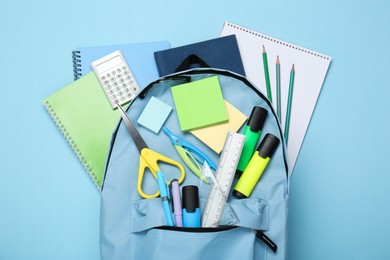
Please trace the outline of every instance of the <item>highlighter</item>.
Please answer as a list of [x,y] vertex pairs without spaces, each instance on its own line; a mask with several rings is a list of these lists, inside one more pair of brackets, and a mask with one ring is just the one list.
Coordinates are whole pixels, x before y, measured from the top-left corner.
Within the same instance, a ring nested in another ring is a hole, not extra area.
[[245,126],[243,135],[246,137],[244,145],[236,171],[237,174],[242,174],[250,160],[255,150],[258,141],[260,137],[263,126],[268,113],[267,110],[259,106],[255,106],[252,111],[246,126]]
[[259,180],[267,166],[271,158],[279,144],[279,139],[275,136],[268,133],[264,138],[256,151],[253,155],[244,171],[238,181],[234,189],[233,194],[237,197],[241,199],[249,197]]
[[187,185],[189,186],[184,186],[182,190],[182,200],[183,222],[183,227],[190,227],[194,228],[199,227],[201,226],[200,219],[199,197],[199,194],[198,187],[193,185]]

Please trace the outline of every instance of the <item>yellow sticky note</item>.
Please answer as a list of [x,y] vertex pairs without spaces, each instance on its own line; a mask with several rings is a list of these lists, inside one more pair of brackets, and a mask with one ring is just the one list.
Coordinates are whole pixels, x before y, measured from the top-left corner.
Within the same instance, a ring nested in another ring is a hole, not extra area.
[[224,144],[228,131],[237,132],[247,119],[246,115],[244,114],[232,105],[225,100],[226,107],[229,118],[228,122],[208,127],[190,131],[194,135],[218,154],[222,151]]

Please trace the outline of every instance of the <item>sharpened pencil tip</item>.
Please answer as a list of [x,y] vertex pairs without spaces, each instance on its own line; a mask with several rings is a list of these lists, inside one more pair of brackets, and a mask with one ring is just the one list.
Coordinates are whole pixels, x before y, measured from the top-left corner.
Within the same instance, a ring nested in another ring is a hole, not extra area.
[[263,53],[267,53],[266,52],[264,45],[262,46],[263,48]]
[[293,63],[292,68],[292,69],[290,70],[295,71],[295,67]]
[[280,64],[279,56],[277,56],[276,64]]

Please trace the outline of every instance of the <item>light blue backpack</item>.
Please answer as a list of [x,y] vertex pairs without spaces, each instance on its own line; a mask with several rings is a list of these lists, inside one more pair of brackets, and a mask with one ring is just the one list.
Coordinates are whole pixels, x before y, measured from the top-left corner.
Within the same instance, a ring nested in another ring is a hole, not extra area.
[[[289,181],[285,143],[277,117],[267,98],[254,87],[245,77],[225,70],[197,68],[165,76],[149,84],[130,105],[126,113],[135,123],[151,97],[155,97],[175,108],[170,88],[176,85],[217,75],[219,80],[224,98],[248,117],[254,106],[260,106],[269,110],[258,145],[267,132],[277,136],[281,141],[261,178],[249,198],[240,200],[230,194],[228,200],[230,207],[226,207],[219,228],[189,228],[167,227],[161,198],[142,199],[137,192],[139,153],[122,120],[114,132],[106,166],[104,182],[101,194],[101,260],[174,259],[240,259],[259,259],[276,260],[287,258],[287,222]],[[200,210],[204,209],[210,185],[202,183],[182,161],[168,137],[161,130],[158,135],[137,124],[138,131],[151,149],[182,163],[186,171],[186,177],[182,185],[198,185],[200,190]],[[176,112],[172,111],[165,124],[172,132],[197,146],[218,165],[219,156],[191,134],[181,132]],[[266,244],[255,235],[257,230],[261,231],[278,246],[274,253]],[[156,190],[156,179],[149,177],[144,180],[144,190]],[[232,220],[232,214],[228,214],[228,208],[233,209],[240,221]],[[236,176],[232,188],[239,177]],[[228,223],[234,223],[233,227]]]

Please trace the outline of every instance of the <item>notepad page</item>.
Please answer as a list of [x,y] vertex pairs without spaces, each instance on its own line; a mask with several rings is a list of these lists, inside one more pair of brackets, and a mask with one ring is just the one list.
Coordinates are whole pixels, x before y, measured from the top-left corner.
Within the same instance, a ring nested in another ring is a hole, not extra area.
[[295,67],[295,76],[288,143],[289,169],[289,173],[291,174],[297,159],[307,129],[327,72],[331,61],[331,57],[269,36],[225,21],[220,37],[233,34],[236,35],[245,71],[247,78],[254,83],[259,90],[265,94],[266,88],[262,56],[262,48],[265,47],[268,60],[268,64],[274,108],[276,109],[276,60],[278,55],[281,63],[281,121],[282,129],[284,129],[284,125],[286,113],[290,73],[293,63]]

